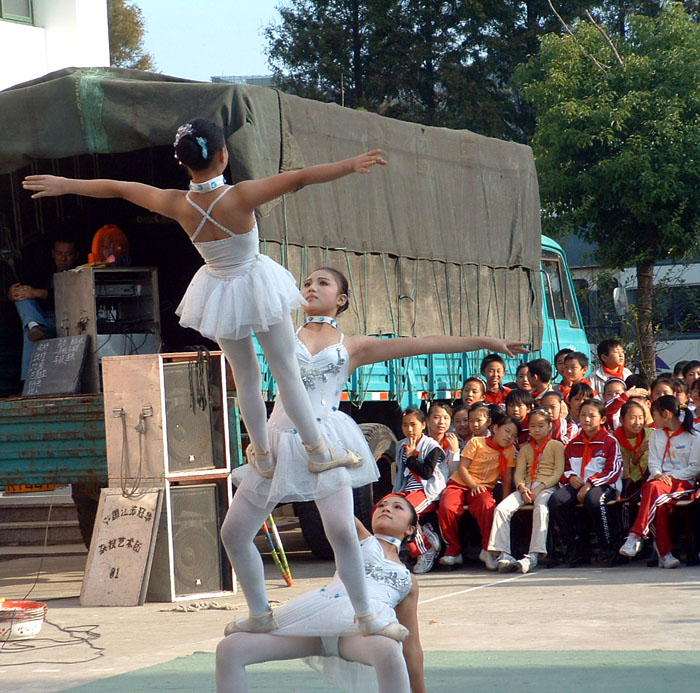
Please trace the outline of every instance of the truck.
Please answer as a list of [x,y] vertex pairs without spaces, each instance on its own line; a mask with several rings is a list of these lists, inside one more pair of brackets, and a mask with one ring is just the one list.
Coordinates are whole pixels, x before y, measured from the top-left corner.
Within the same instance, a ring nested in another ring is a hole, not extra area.
[[[541,236],[539,194],[531,148],[462,131],[430,127],[300,98],[265,87],[198,83],[161,75],[118,69],[69,68],[0,92],[0,194],[9,205],[3,204],[1,257],[6,259],[48,235],[53,224],[70,224],[86,241],[105,223],[116,223],[128,233],[135,262],[158,268],[164,351],[181,351],[204,338],[179,326],[172,310],[201,260],[175,223],[121,201],[69,197],[32,201],[21,189],[21,179],[29,173],[48,172],[69,176],[125,178],[165,187],[186,188],[187,178],[172,157],[172,136],[179,125],[196,116],[209,117],[223,125],[230,154],[229,181],[234,183],[381,148],[391,163],[388,169],[311,188],[278,199],[257,210],[262,249],[301,279],[317,266],[330,265],[342,270],[350,280],[351,306],[342,320],[342,330],[382,337],[435,334],[502,336],[528,343],[534,356],[551,359],[562,346],[588,353],[589,349],[564,252],[555,241]],[[87,491],[74,497],[88,534],[95,490],[107,482],[103,401],[98,391],[69,397],[32,399],[6,398],[0,402],[0,484],[72,484]],[[455,398],[465,378],[478,373],[480,352],[413,357],[364,367],[352,375],[343,394],[342,405],[362,427],[380,467],[381,479],[374,486],[355,490],[356,513],[366,518],[374,498],[391,488],[394,450],[401,409],[427,400]],[[305,539],[316,556],[332,556],[313,502],[294,504]],[[18,360],[11,303],[3,301],[0,348],[6,366]],[[243,464],[241,450],[245,440],[234,394],[228,402],[234,464]],[[276,394],[274,381],[260,352],[264,396],[271,405]],[[2,269],[5,286],[12,281],[6,262]],[[507,372],[514,377],[518,359],[510,359]]]

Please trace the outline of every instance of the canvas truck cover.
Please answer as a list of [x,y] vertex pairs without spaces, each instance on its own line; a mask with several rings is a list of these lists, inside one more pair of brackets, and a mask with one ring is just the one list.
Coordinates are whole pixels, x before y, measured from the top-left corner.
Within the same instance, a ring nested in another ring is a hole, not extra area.
[[231,178],[235,182],[344,158],[380,147],[391,165],[373,168],[369,175],[354,175],[326,185],[312,186],[275,201],[258,210],[263,251],[284,263],[299,278],[324,263],[346,272],[351,282],[351,306],[344,320],[344,329],[374,334],[422,335],[431,334],[492,335],[519,339],[539,347],[541,338],[540,229],[539,193],[531,148],[462,131],[424,126],[288,95],[269,88],[213,83],[199,83],[156,74],[118,69],[84,69],[70,68],[0,92],[0,174],[6,174],[39,159],[55,159],[83,154],[118,153],[171,144],[178,125],[200,115],[223,125],[231,155]]

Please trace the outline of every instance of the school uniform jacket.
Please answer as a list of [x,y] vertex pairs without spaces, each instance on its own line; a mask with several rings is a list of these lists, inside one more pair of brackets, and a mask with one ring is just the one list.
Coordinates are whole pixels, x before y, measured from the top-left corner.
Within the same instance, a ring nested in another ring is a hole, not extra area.
[[404,447],[407,442],[405,438],[398,442],[396,448],[396,461],[397,469],[393,493],[404,491],[412,471],[419,477],[427,498],[431,502],[438,499],[447,482],[449,475],[448,462],[438,442],[424,434],[418,443],[415,455],[407,458]]
[[589,443],[592,450],[592,456],[583,473],[581,471],[584,449],[583,432],[576,436],[565,448],[565,463],[564,479],[569,480],[572,475],[576,475],[595,486],[609,485],[619,491],[621,490],[622,458],[618,440],[602,427]]
[[[591,386],[602,396],[605,384],[610,378],[614,377],[604,371],[601,365],[593,374],[591,377]],[[626,367],[623,368],[622,380],[625,381],[632,373],[632,371]]]
[[566,418],[563,417],[553,422],[552,434],[552,438],[561,442],[565,446],[579,434],[580,430],[577,424],[572,421],[568,421]]
[[675,479],[693,481],[700,473],[700,433],[692,434],[685,432],[671,438],[669,450],[664,459],[664,453],[666,449],[667,437],[665,430],[655,429],[652,433],[649,442],[649,450],[648,467],[650,480],[658,473],[669,475]]

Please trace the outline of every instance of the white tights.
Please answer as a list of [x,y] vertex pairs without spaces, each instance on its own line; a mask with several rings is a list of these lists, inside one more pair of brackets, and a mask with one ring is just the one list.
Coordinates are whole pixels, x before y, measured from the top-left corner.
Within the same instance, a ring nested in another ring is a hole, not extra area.
[[[255,333],[263,350],[285,409],[304,443],[311,444],[320,441],[321,433],[308,396],[301,379],[296,353],[295,332],[291,316],[287,315],[281,322],[270,327],[268,331]],[[261,452],[270,450],[267,428],[267,412],[261,392],[262,388],[261,377],[252,337],[237,340],[219,339],[218,342],[232,368],[242,417],[252,444],[257,451]]]
[[[268,610],[268,601],[264,578],[264,570],[261,556],[254,544],[254,539],[262,524],[275,507],[274,502],[264,507],[257,507],[241,493],[236,493],[221,529],[221,537],[245,596],[252,615],[260,615]],[[316,501],[327,537],[334,551],[337,571],[346,588],[350,600],[357,614],[364,615],[371,611],[365,579],[364,565],[354,520],[352,491],[350,487],[343,487],[332,495]],[[387,625],[383,623],[376,627]]]
[[[216,680],[218,693],[246,693],[249,689],[245,669],[246,665],[274,660],[283,660],[322,655],[320,638],[251,633],[234,633],[220,642],[216,652]],[[342,658],[374,667],[377,674],[379,693],[409,693],[410,685],[407,670],[400,643],[383,636],[357,636],[340,637],[337,649]]]

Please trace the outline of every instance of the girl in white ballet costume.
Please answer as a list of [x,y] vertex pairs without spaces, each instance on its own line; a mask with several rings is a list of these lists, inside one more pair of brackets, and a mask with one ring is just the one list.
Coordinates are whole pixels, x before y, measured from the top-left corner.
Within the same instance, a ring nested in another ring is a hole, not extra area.
[[365,637],[358,634],[354,619],[354,609],[342,580],[336,575],[330,584],[291,600],[275,611],[278,627],[274,633],[236,632],[223,639],[217,647],[216,660],[217,691],[243,693],[249,690],[245,669],[247,665],[266,661],[304,658],[309,665],[323,673],[325,679],[351,691],[394,693],[425,693],[423,658],[417,619],[418,584],[408,570],[399,560],[399,550],[403,540],[413,537],[417,523],[415,510],[405,498],[390,494],[378,503],[372,515],[372,534],[356,519],[354,529],[360,545],[363,564],[363,578],[373,611],[383,620],[410,631],[410,635],[402,646],[394,640],[376,635]]
[[302,380],[307,389],[318,422],[329,445],[360,452],[363,464],[357,468],[341,467],[311,475],[299,462],[305,454],[284,402],[276,402],[269,424],[271,450],[276,460],[275,478],[267,479],[249,464],[233,471],[233,481],[238,487],[221,531],[222,538],[250,607],[250,618],[232,622],[225,629],[226,635],[241,629],[275,633],[278,625],[268,605],[262,560],[253,541],[263,522],[279,502],[316,500],[327,537],[334,551],[337,570],[355,610],[358,630],[366,635],[379,633],[395,639],[404,639],[405,630],[373,613],[366,587],[362,556],[354,525],[352,488],[371,483],[378,478],[377,466],[360,428],[349,416],[339,410],[340,397],[347,380],[355,369],[363,365],[427,353],[461,352],[480,349],[504,352],[509,355],[527,352],[520,342],[484,337],[461,337],[441,336],[382,339],[359,335],[343,335],[335,319],[349,306],[349,288],[346,276],[334,269],[325,267],[312,272],[303,284],[302,292],[308,317],[297,333],[295,350],[301,369]]
[[202,335],[218,342],[233,370],[242,416],[252,443],[247,452],[249,460],[263,474],[270,476],[274,473],[274,458],[271,454],[266,426],[267,414],[261,391],[261,379],[252,339],[253,331],[263,349],[282,400],[286,403],[304,444],[310,471],[316,473],[341,465],[361,464],[357,454],[346,449],[340,458],[324,441],[300,378],[298,365],[294,355],[294,333],[291,311],[304,303],[294,279],[285,268],[259,252],[258,231],[254,211],[260,205],[309,185],[332,181],[352,173],[367,173],[374,164],[386,164],[377,150],[335,163],[319,165],[230,186],[225,184],[223,174],[229,162],[223,129],[211,120],[196,118],[178,129],[174,144],[175,158],[186,168],[192,179],[188,191],[161,189],[140,183],[101,179],[83,180],[44,175],[31,175],[24,178],[23,187],[33,192],[32,198],[72,194],[101,198],[119,197],[177,221],[188,235],[205,262],[193,278],[177,310],[182,325],[198,330]]

